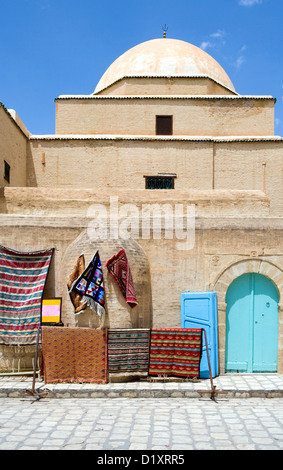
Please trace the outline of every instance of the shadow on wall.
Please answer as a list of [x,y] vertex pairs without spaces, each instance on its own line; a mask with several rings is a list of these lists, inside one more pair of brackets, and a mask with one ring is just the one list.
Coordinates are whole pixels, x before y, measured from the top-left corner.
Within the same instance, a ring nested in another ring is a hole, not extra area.
[[[39,144],[35,142],[31,143],[29,141],[29,145],[27,147],[27,186],[30,187],[37,187],[38,185],[36,174],[36,172],[33,158],[35,158],[33,152],[37,151],[40,147],[40,145]],[[46,170],[45,169],[46,163],[45,155],[43,152],[41,156],[42,160],[42,171]],[[31,148],[32,145],[32,150]]]
[[52,298],[56,297],[55,280],[56,279],[55,272],[55,266],[56,250],[54,250],[49,269],[47,277],[43,295],[43,298]]
[[5,195],[5,189],[4,187],[0,187],[0,214],[5,214],[9,211],[7,211],[7,207]]
[[[67,282],[79,256],[83,254],[85,258],[85,263],[86,267],[98,250],[102,266],[105,291],[105,321],[104,326],[110,328],[150,328],[152,325],[152,298],[150,269],[148,259],[140,245],[134,239],[122,240],[91,240],[88,235],[87,230],[84,230],[80,235],[67,249],[62,262],[60,281],[62,296],[62,320],[65,326],[93,327],[94,328],[99,327],[100,324],[98,315],[94,311],[89,308],[78,314],[74,314],[74,308],[69,295],[67,287]],[[138,305],[132,308],[127,304],[117,284],[110,275],[107,269],[104,269],[104,264],[121,249],[125,250],[132,274]]]

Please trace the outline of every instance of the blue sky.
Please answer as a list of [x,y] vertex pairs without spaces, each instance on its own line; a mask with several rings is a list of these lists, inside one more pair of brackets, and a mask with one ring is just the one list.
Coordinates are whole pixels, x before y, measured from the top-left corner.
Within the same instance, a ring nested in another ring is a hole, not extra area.
[[275,134],[283,136],[283,0],[69,0],[0,0],[0,57],[1,63],[0,86],[0,100],[8,108],[15,109],[32,134],[52,134],[55,130],[55,98],[61,94],[91,94],[105,71],[114,60],[128,49],[144,41],[162,37],[162,25],[168,26],[167,37],[184,40],[204,49],[223,66],[239,94],[272,95],[277,99],[275,110]]

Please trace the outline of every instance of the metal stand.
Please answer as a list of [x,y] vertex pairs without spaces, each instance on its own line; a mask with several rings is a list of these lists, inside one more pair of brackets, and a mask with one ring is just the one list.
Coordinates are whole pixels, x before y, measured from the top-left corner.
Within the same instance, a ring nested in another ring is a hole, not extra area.
[[[39,399],[44,396],[46,396],[48,392],[41,392],[35,391],[36,366],[38,357],[39,341],[39,340],[41,329],[39,326],[37,334],[36,347],[34,364],[33,377],[32,389],[31,391],[27,390],[27,392],[26,396],[31,396],[35,397]],[[206,347],[209,372],[211,388],[210,393],[210,398],[215,401],[216,391],[216,387],[213,383],[209,353],[208,343],[207,338],[207,334],[205,329],[203,329],[204,333]],[[217,392],[220,393],[222,392]]]
[[37,398],[35,399],[39,399],[47,395],[47,392],[41,392],[35,391],[35,387],[36,369],[38,357],[39,341],[39,339],[41,331],[41,327],[39,327],[37,332],[36,347],[34,363],[33,377],[32,388],[31,390],[27,390],[25,396],[31,396]]
[[212,376],[210,360],[209,353],[207,337],[207,334],[205,329],[203,329],[205,338],[206,348],[207,352],[207,356],[209,372],[211,387],[211,394],[210,398],[215,401],[216,387],[213,383],[213,379]]

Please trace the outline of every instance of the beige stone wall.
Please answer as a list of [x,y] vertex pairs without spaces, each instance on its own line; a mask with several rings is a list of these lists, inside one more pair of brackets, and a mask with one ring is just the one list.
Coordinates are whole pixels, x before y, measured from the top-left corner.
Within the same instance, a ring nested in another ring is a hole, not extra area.
[[156,175],[160,173],[176,174],[175,189],[184,191],[197,190],[264,190],[270,200],[271,215],[283,215],[283,176],[282,172],[283,162],[283,142],[279,141],[219,142],[210,140],[197,142],[192,141],[140,140],[106,140],[100,139],[80,140],[32,139],[28,155],[28,186],[92,189],[145,189],[145,176]]
[[[31,151],[28,162],[28,185],[44,187],[61,187],[115,189],[127,188],[140,189],[145,189],[145,176],[161,173],[177,174],[175,185],[176,189],[211,189],[212,179],[212,142],[193,143],[177,142],[169,142],[163,143],[157,142],[133,141],[92,140],[83,142],[79,140],[61,141],[40,140],[31,142]],[[42,157],[45,153],[45,166],[42,165]]]
[[[218,295],[218,321],[220,369],[222,374],[224,365],[225,337],[225,294],[233,278],[245,272],[260,272],[272,279],[280,293],[279,317],[278,372],[283,373],[283,332],[282,304],[283,284],[283,266],[282,225],[280,219],[272,218],[265,220],[258,218],[232,218],[213,217],[197,217],[194,247],[188,250],[179,250],[176,237],[172,240],[164,238],[164,232],[161,239],[137,239],[138,243],[145,255],[150,271],[152,302],[152,327],[181,327],[180,294],[187,290],[199,292],[214,288]],[[70,323],[72,316],[72,306],[66,293],[66,285],[69,274],[66,263],[66,255],[69,267],[75,263],[78,251],[72,249],[73,244],[88,226],[89,220],[84,217],[54,217],[51,212],[49,216],[29,216],[27,225],[24,215],[0,215],[0,243],[18,250],[44,249],[52,246],[56,249],[48,281],[45,296],[64,296],[63,321]],[[109,308],[117,306],[122,301],[117,290],[112,290],[108,298]],[[122,320],[129,326],[131,321],[129,311],[121,309],[119,314]],[[0,366],[9,362],[5,348],[0,349]],[[79,245],[79,251],[84,250],[90,255],[90,243],[85,246]],[[142,293],[142,276],[139,281],[138,291]],[[135,280],[138,267],[133,265]],[[145,287],[149,279],[146,275]],[[106,282],[110,281],[106,276]]]
[[271,207],[271,214],[283,215],[283,141],[279,142],[247,142],[219,143],[215,145],[214,168],[214,189],[226,189],[231,188],[240,190],[247,189],[262,189],[270,199]]
[[[104,97],[78,100],[57,99],[57,136],[43,138],[31,137],[27,146],[26,138],[4,108],[0,108],[0,156],[11,164],[11,185],[24,188],[2,188],[0,192],[0,244],[20,251],[38,250],[55,247],[44,297],[63,296],[63,323],[97,326],[89,312],[75,320],[66,285],[71,269],[81,251],[85,251],[88,260],[97,247],[96,243],[88,242],[84,235],[92,219],[88,211],[92,204],[103,204],[109,209],[110,196],[118,197],[120,204],[132,203],[140,210],[143,204],[152,203],[194,205],[196,212],[196,229],[193,247],[181,251],[178,238],[167,239],[163,230],[159,239],[141,237],[128,243],[138,294],[142,297],[141,308],[134,313],[124,306],[117,292],[106,275],[108,304],[107,326],[130,326],[177,327],[181,326],[180,307],[180,294],[186,290],[199,291],[215,289],[218,295],[218,323],[220,371],[224,371],[226,320],[225,294],[232,280],[243,272],[260,272],[273,280],[280,294],[279,316],[278,371],[283,373],[283,259],[282,230],[283,196],[282,190],[283,142],[255,138],[255,136],[273,136],[274,99],[243,99],[228,97],[224,99],[119,99]],[[183,136],[209,136],[201,140],[155,138],[155,114],[174,114],[174,133]],[[32,348],[8,349],[0,346],[0,369],[13,367],[13,362],[23,358],[22,367],[27,368],[33,359]],[[175,189],[171,191],[145,191],[145,175],[176,174]],[[144,80],[124,80],[115,85],[107,92],[144,93]],[[114,138],[60,139],[58,134],[133,135],[130,139]],[[217,86],[204,81],[195,83],[190,84],[195,94],[205,91],[212,94],[218,92]],[[157,80],[151,83],[154,93],[167,93],[174,83]],[[102,243],[101,250],[105,259],[117,247],[114,243]],[[253,136],[253,139],[241,140],[208,137],[210,136]],[[187,83],[180,81],[174,84],[174,91],[188,91]],[[0,186],[6,186],[1,169]],[[134,136],[139,134],[153,137],[143,139]]]
[[175,204],[181,204],[185,207],[194,205],[196,217],[238,217],[240,211],[241,217],[248,217],[252,216],[258,218],[270,216],[270,202],[267,196],[261,191],[217,190],[173,190],[159,190],[151,191],[143,189],[102,189],[96,189],[73,188],[69,189],[63,188],[43,188],[32,187],[34,188],[2,188],[0,195],[0,214],[8,214],[12,216],[23,216],[27,221],[30,216],[35,217],[49,216],[51,226],[53,226],[53,216],[55,227],[60,223],[60,218],[68,217],[75,221],[87,216],[93,204],[102,204],[110,214],[110,206],[117,203],[119,218],[124,217],[120,209],[130,203],[141,213],[144,206],[151,204],[157,204],[161,207],[168,205],[175,208]]
[[[2,106],[0,106],[0,186],[26,186],[26,164],[27,142],[27,138],[16,123],[8,111]],[[4,160],[10,165],[10,184],[4,178]]]
[[180,77],[176,78],[172,77],[151,77],[150,80],[148,78],[136,77],[126,77],[98,93],[98,95],[161,95],[232,95],[236,94],[214,81],[208,78],[191,78]]
[[274,99],[244,99],[240,97],[212,98],[166,98],[162,99],[141,97],[137,98],[102,96],[97,96],[92,98],[80,99],[71,99],[57,98],[56,103],[56,134],[109,135],[155,135],[155,125],[156,115],[173,115],[173,135],[204,136],[233,136],[238,135],[247,136],[274,135]]

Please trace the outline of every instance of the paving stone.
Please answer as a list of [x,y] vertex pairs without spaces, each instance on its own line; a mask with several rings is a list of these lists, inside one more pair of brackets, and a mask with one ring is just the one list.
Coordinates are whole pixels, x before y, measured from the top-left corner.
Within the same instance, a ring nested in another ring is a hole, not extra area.
[[[56,399],[51,396],[38,399],[19,396],[0,398],[0,450],[32,448],[47,449],[93,449],[97,450],[114,449],[162,450],[199,449],[235,449],[240,450],[283,449],[283,396],[267,398],[272,386],[280,394],[283,389],[282,376],[271,375],[268,381],[263,375],[258,375],[256,381],[249,377],[225,377],[225,387],[236,385],[240,398],[229,398],[227,394],[218,396],[214,402],[207,394],[197,398],[185,398],[178,393],[188,387],[203,385],[203,390],[210,389],[206,381],[201,384],[184,383],[166,384],[138,383],[139,393],[143,390],[154,392],[151,398],[136,396],[133,383],[123,384],[107,384],[107,390],[115,392],[115,398],[101,396],[101,385],[91,384],[87,387],[81,387],[77,384],[67,384],[65,388],[59,386],[58,393],[62,394],[62,390],[68,391],[68,397],[58,398],[55,385],[51,392],[56,395]],[[0,383],[0,390],[7,389],[11,394],[13,386],[27,389],[27,380],[15,381],[4,378]],[[265,397],[252,397],[252,387],[259,383],[264,387]],[[179,392],[172,398],[172,391]],[[97,394],[96,398],[89,397],[93,393]],[[86,398],[86,390],[92,390]]]

